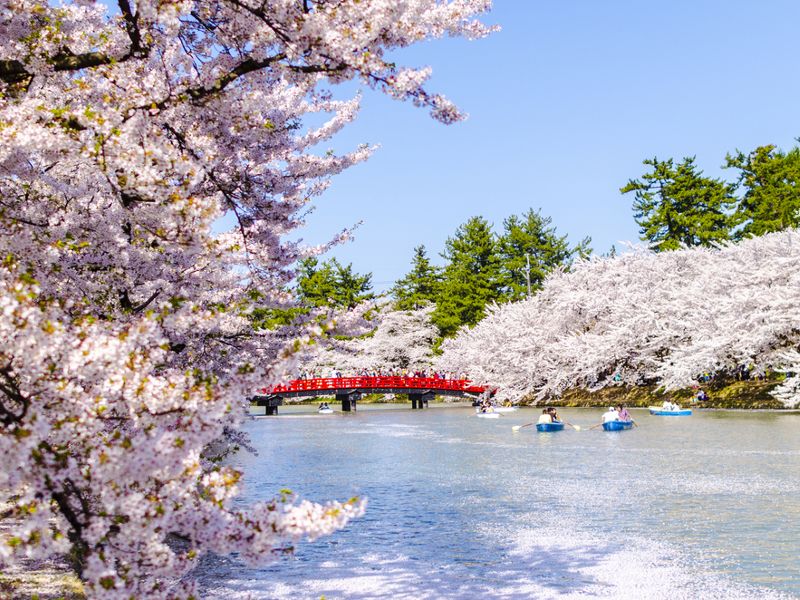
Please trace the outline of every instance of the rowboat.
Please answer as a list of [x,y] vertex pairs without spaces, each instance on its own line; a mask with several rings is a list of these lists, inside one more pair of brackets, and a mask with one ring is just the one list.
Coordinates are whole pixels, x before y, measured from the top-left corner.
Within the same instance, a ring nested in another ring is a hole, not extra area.
[[633,421],[612,421],[606,422],[602,424],[604,431],[619,431],[624,430],[631,429],[633,425]]
[[478,412],[477,411],[476,416],[482,418],[500,418],[501,415],[495,412]]
[[320,408],[322,409],[318,409],[318,413],[321,414],[332,414],[334,413],[333,409],[329,408]]
[[538,432],[549,432],[560,431],[564,429],[564,422],[552,422],[550,423],[537,423],[536,428]]
[[688,416],[692,415],[692,409],[666,410],[661,407],[650,406],[649,411],[651,415],[660,416]]

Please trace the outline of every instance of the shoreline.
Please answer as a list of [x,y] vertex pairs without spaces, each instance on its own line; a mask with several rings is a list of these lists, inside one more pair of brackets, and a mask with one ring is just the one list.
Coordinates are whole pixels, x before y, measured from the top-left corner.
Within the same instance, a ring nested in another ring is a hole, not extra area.
[[[735,407],[701,406],[694,404],[680,405],[693,411],[710,412],[766,413],[783,414],[800,413],[800,408],[747,408]],[[604,410],[611,404],[607,403],[582,404],[578,405],[567,405],[555,403],[545,404],[518,403],[514,406],[530,409],[540,409],[547,406],[554,406],[559,408]],[[362,404],[373,406],[395,406],[399,409],[411,408],[411,402],[385,401],[373,401]],[[472,405],[464,402],[457,402],[438,400],[431,402],[431,406],[445,407],[449,405],[453,408],[472,408]],[[250,414],[251,418],[263,418],[275,416],[286,416],[287,413],[280,413],[276,415]],[[283,405],[283,408],[297,406],[310,407],[311,403],[294,403]],[[318,413],[314,411],[299,413],[288,413],[294,416],[312,416]],[[633,406],[625,404],[629,410],[648,410],[649,406]],[[334,406],[334,412],[343,412]],[[264,408],[253,405],[252,408]]]
[[[721,377],[696,386],[666,392],[659,386],[655,384],[637,386],[617,385],[612,384],[594,391],[578,388],[569,388],[558,397],[552,397],[541,400],[529,395],[523,397],[513,404],[520,406],[591,407],[601,408],[622,403],[630,408],[659,406],[667,399],[682,406],[701,409],[740,410],[748,411],[759,410],[790,411],[800,410],[800,406],[788,407],[769,393],[782,382],[783,378],[774,374],[766,379],[739,380]],[[404,393],[388,398],[381,394],[364,394],[358,401],[359,405],[374,404],[402,404],[409,401]],[[331,403],[332,395],[315,397],[284,404],[289,405],[318,405],[322,400]],[[447,396],[437,396],[430,404],[441,404],[471,402],[473,398],[467,397],[458,400],[449,400]],[[700,388],[707,393],[708,399],[704,401],[693,401],[695,394]]]

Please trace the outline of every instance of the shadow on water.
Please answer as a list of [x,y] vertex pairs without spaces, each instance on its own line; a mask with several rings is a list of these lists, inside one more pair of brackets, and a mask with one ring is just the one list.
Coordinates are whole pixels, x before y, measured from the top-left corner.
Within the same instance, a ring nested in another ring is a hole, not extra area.
[[[204,574],[201,578],[205,597],[238,599],[250,597],[257,598],[343,598],[364,600],[382,597],[413,598],[472,598],[485,597],[515,599],[558,596],[568,592],[573,594],[608,585],[587,572],[604,564],[621,549],[618,545],[590,543],[557,549],[533,548],[524,552],[516,551],[487,560],[477,557],[458,566],[427,563],[411,557],[382,557],[367,555],[346,564],[333,558],[315,566],[298,559],[282,559],[282,564],[244,572],[231,559],[214,556],[206,557],[198,568]],[[271,579],[270,575],[286,574],[287,565],[290,571],[303,571],[303,580],[286,582],[288,587]]]
[[[777,598],[800,593],[800,576],[795,569],[797,542],[800,537],[800,508],[794,500],[800,493],[800,453],[796,441],[800,416],[709,411],[686,418],[661,418],[634,411],[639,427],[627,432],[571,431],[540,435],[532,427],[513,434],[512,426],[535,421],[538,411],[525,409],[496,420],[476,419],[471,408],[453,409],[359,411],[346,417],[264,418],[247,424],[259,456],[239,454],[234,463],[244,471],[244,504],[267,498],[284,486],[311,500],[344,499],[357,495],[369,498],[366,515],[335,535],[298,546],[295,555],[262,567],[247,567],[231,558],[205,557],[199,568],[203,599],[342,598],[560,598]],[[565,420],[586,427],[599,421],[600,410],[563,409]]]

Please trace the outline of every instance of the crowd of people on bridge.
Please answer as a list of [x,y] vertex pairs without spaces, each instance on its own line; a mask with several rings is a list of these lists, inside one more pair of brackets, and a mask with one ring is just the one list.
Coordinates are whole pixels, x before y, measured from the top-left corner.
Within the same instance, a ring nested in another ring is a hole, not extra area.
[[297,378],[302,380],[328,378],[359,377],[395,377],[418,378],[429,378],[439,380],[462,380],[467,379],[466,373],[460,373],[440,371],[433,369],[420,369],[416,370],[404,368],[392,368],[386,369],[369,369],[365,368],[360,370],[350,371],[333,368],[327,371],[313,370],[303,370]]

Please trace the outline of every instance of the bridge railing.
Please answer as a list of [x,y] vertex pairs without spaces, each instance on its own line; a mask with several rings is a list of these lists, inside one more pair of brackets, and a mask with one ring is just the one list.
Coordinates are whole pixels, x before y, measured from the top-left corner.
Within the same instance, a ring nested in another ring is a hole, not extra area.
[[484,387],[470,385],[472,381],[461,379],[457,380],[451,379],[393,376],[395,377],[380,377],[354,377],[301,379],[295,380],[273,387],[270,393],[275,394],[291,392],[335,390],[348,389],[413,389],[449,390],[480,394],[486,391]]

